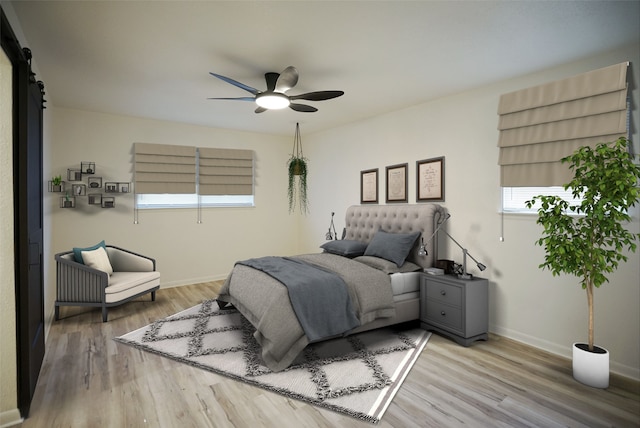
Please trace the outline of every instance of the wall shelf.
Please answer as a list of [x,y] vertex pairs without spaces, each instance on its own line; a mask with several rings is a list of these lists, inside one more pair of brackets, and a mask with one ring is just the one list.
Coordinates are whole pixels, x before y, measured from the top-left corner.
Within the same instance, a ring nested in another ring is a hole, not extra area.
[[102,205],[102,194],[89,194],[88,197],[88,204],[91,205]]
[[115,208],[115,197],[108,197],[104,196],[103,195],[101,204],[102,208]]
[[87,181],[88,181],[88,187],[91,189],[95,189],[102,188],[102,177],[89,177]]
[[81,169],[73,169],[73,168],[67,170],[67,180],[70,181],[82,181],[82,174]]
[[129,193],[130,191],[130,183],[128,182],[105,182],[105,193]]
[[52,193],[63,193],[65,188],[65,182],[61,181],[59,185],[54,185],[52,180],[48,181],[48,191]]
[[59,197],[59,208],[76,208],[76,203],[84,204],[102,208],[115,208],[115,197],[104,194],[124,194],[131,193],[132,182],[110,181],[103,181],[103,177],[99,176],[95,176],[96,170],[96,163],[91,161],[82,161],[79,168],[67,168],[67,182],[60,180],[60,185],[53,185],[55,179],[57,181],[63,177],[59,175],[52,176],[52,180],[48,181],[48,190],[52,193],[60,193],[64,195]]
[[71,192],[73,196],[85,196],[86,194],[86,190],[87,188],[85,184],[73,184],[72,186],[72,190]]
[[81,173],[84,174],[95,174],[96,171],[95,166],[95,162],[81,162]]
[[60,208],[75,208],[76,204],[76,198],[73,196],[62,196],[59,198],[60,202]]

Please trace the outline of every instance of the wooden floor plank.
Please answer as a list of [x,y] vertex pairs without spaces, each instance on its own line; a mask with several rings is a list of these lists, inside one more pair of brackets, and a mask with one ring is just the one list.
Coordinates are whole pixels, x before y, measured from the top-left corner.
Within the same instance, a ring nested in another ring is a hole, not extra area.
[[[146,296],[109,310],[109,322],[102,324],[100,311],[89,308],[63,307],[61,313],[62,319],[52,325],[46,346],[46,354],[28,419],[21,424],[24,428],[75,427],[213,427],[217,428],[272,427],[339,427],[353,428],[372,427],[369,423],[301,402],[115,342],[114,338],[214,297],[220,289],[221,281],[159,290],[155,303]],[[499,336],[491,335],[488,342],[478,342],[467,348],[434,334],[379,424],[381,428],[466,426],[471,427],[605,427],[640,427],[640,382],[612,375],[609,389],[604,390],[589,388],[573,380],[569,360]]]

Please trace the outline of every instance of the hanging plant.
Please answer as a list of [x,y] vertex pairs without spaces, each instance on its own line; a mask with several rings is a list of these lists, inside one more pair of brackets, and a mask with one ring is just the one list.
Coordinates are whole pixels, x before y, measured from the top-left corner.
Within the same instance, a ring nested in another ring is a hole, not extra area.
[[307,160],[304,156],[302,150],[302,144],[300,134],[299,125],[297,122],[294,140],[294,144],[292,153],[287,163],[288,169],[288,199],[289,213],[293,212],[298,204],[301,213],[305,215],[308,211],[307,186]]

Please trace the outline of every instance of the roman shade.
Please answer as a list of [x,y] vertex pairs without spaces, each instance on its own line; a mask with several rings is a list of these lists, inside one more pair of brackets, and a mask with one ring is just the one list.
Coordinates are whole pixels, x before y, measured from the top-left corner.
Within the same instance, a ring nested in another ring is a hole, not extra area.
[[613,141],[628,134],[627,115],[627,91],[626,74],[629,63],[625,62],[568,78],[502,95],[499,102],[499,163],[501,171],[501,187],[561,186],[569,182],[573,174],[566,164],[559,162],[562,158],[571,154],[579,147],[587,145],[592,146],[605,141]]
[[253,195],[253,151],[249,150],[233,149],[207,148],[198,148],[199,156],[199,189],[198,193],[201,195]]
[[165,193],[178,194],[196,194],[196,148],[192,146],[186,146],[140,143],[134,143],[135,161],[135,176],[134,180],[136,194],[161,194]]

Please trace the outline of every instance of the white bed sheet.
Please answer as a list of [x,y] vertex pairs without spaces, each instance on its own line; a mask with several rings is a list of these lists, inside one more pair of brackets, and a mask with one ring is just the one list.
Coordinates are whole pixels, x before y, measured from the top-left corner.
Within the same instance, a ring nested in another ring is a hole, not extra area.
[[393,298],[394,302],[402,301],[417,298],[419,297],[420,283],[420,278],[421,272],[410,272],[408,273],[396,273],[391,275],[390,274]]

